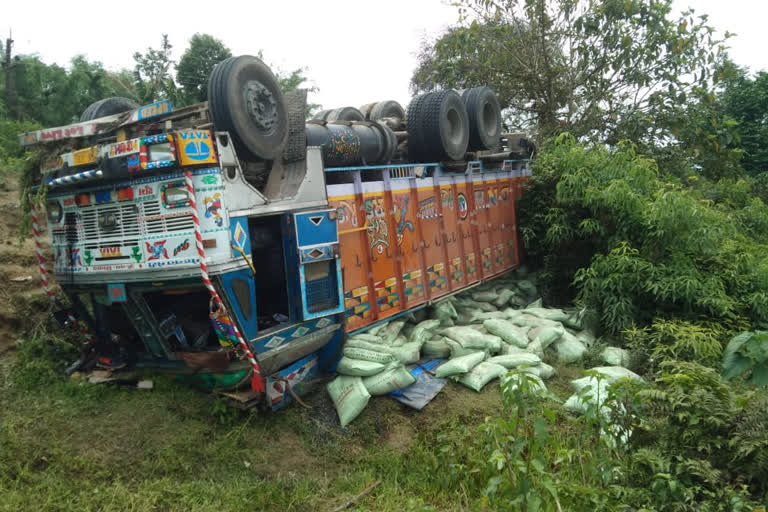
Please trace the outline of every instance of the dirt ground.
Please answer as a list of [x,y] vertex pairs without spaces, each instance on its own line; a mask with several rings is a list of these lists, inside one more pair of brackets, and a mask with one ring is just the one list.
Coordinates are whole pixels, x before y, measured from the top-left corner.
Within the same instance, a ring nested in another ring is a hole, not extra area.
[[[45,319],[45,307],[39,307],[45,303],[45,295],[42,290],[35,255],[34,242],[31,234],[22,240],[19,235],[19,228],[23,214],[19,198],[19,188],[14,177],[8,177],[0,188],[0,211],[4,213],[0,217],[0,355],[13,349],[21,328],[31,329]],[[51,262],[48,239],[44,237],[43,243],[47,260]]]

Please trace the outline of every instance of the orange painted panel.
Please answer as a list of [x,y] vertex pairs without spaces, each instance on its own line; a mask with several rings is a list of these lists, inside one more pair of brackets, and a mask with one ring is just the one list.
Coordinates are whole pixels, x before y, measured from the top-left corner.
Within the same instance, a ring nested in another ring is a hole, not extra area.
[[[377,321],[397,313],[401,310],[398,281],[395,258],[398,252],[396,248],[397,239],[392,214],[387,211],[385,195],[383,191],[376,191],[363,194],[363,207],[366,217],[366,229],[368,245],[364,254],[369,254],[373,284],[373,295],[374,299],[371,305],[377,312]],[[379,182],[368,182],[363,185],[377,185]]]
[[[400,260],[400,266],[402,270],[402,286],[405,297],[404,306],[410,308],[422,303],[426,300],[426,294],[425,283],[426,277],[422,267],[421,254],[421,234],[419,230],[418,208],[416,206],[416,192],[410,186],[401,188],[395,188],[392,192],[392,198],[394,210],[394,225],[396,234],[397,250],[397,256]],[[408,182],[400,181],[396,185],[400,187]]]
[[418,213],[422,232],[423,248],[426,282],[429,298],[433,299],[450,291],[448,287],[448,269],[444,257],[439,203],[440,199],[437,195],[431,179],[417,180]]
[[493,274],[493,267],[492,244],[490,232],[490,222],[489,213],[490,201],[489,197],[488,184],[481,179],[474,179],[473,184],[474,212],[475,216],[474,221],[476,228],[480,261],[479,262],[482,277],[487,278]]
[[479,281],[480,277],[479,257],[477,253],[477,249],[473,233],[472,218],[472,203],[471,184],[468,183],[466,177],[462,176],[456,179],[457,227],[457,233],[460,239],[461,247],[464,257],[464,278],[467,285]]
[[352,195],[329,198],[330,206],[336,209],[339,235],[340,258],[344,291],[344,298],[346,314],[346,330],[356,330],[374,321],[373,297],[368,280],[368,270],[369,262],[366,257],[368,238],[365,226],[365,216],[360,205],[360,198]]
[[516,255],[515,231],[514,192],[512,188],[512,178],[508,175],[499,180],[500,225],[501,227],[500,232],[504,255],[504,261],[503,266],[505,270],[509,270],[515,266],[517,260]]
[[440,179],[440,191],[443,225],[443,241],[445,245],[448,267],[449,289],[454,290],[459,289],[465,285],[464,261],[462,257],[461,236],[458,229],[458,208],[456,198],[456,194],[452,178]]

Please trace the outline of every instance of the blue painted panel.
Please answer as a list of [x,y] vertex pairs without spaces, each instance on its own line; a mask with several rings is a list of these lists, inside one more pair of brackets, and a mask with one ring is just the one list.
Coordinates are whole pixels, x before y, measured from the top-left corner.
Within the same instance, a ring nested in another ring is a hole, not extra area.
[[336,243],[338,240],[336,220],[329,219],[329,211],[314,211],[294,214],[295,218],[298,246],[302,247],[320,244]]
[[[344,329],[339,329],[334,335],[332,339],[321,349],[317,352],[319,359],[320,368],[323,373],[331,373],[335,371],[341,355],[342,342],[344,337]],[[326,317],[319,321],[330,321],[342,323],[343,319],[341,315],[331,318]]]
[[309,301],[305,270],[305,265],[300,265],[300,279],[302,303],[302,316],[304,320],[318,318],[340,313],[344,312],[344,306],[343,287],[341,270],[338,259],[331,262],[332,268],[335,268],[336,274],[335,279],[330,281],[336,288],[335,292],[337,295],[337,303],[336,307],[330,309],[314,312],[308,311]]
[[296,232],[293,220],[293,214],[288,213],[284,215],[284,220],[282,224],[283,246],[285,259],[286,277],[288,289],[288,295],[290,312],[289,317],[294,320],[302,319],[302,299],[301,290],[299,282],[299,258],[298,249],[296,243]]
[[265,388],[267,405],[274,410],[278,410],[287,404],[291,400],[288,388],[289,386],[297,396],[301,396],[304,392],[304,387],[305,383],[315,378],[319,373],[318,355],[314,353],[307,356],[278,372],[277,377],[271,376],[267,378]]
[[261,354],[270,350],[276,349],[294,341],[317,330],[332,324],[335,321],[327,318],[321,318],[319,320],[290,325],[283,329],[269,334],[252,341],[251,344],[255,353]]
[[[239,247],[248,255],[252,254],[250,248],[251,242],[249,237],[247,217],[230,217],[230,243]],[[241,254],[233,248],[232,251],[232,256],[235,258],[242,258]]]
[[[241,328],[243,336],[247,340],[255,338],[258,333],[257,309],[254,282],[250,269],[242,269],[240,270],[226,273],[220,275],[224,288],[224,292],[232,305],[238,324]],[[241,306],[235,295],[232,284],[234,279],[240,279],[245,281],[248,285],[248,291],[250,306],[250,310],[246,318],[245,312],[241,310]]]

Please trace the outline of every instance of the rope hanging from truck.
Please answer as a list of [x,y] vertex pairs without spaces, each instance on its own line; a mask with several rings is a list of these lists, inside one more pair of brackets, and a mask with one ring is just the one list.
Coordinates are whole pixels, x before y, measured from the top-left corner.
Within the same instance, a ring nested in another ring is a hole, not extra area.
[[[203,246],[199,218],[198,218],[194,187],[191,176],[191,172],[187,170],[185,173],[185,181],[189,197],[190,207],[194,224],[196,245],[199,258],[202,282],[219,308],[225,311],[227,311],[220,297],[214,287],[210,279],[205,261],[205,254]],[[264,393],[265,389],[259,366],[246,342],[237,327],[236,323],[232,320],[232,326],[239,346],[244,353],[253,370],[253,374],[251,382],[252,391]]]
[[[56,306],[55,294],[50,285],[44,259],[41,242],[41,234],[39,226],[37,211],[33,200],[29,200],[29,204],[33,235],[38,266],[42,287],[44,291],[50,300],[50,304],[49,311],[53,311]],[[67,311],[67,318],[70,323],[79,330],[87,344],[92,344],[94,340],[93,336],[89,333],[85,325],[77,320],[71,311]]]

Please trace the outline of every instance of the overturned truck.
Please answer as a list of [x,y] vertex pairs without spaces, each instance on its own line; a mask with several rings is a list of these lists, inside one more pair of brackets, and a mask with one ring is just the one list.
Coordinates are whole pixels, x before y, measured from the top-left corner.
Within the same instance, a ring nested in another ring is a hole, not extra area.
[[165,100],[141,107],[124,98],[107,98],[88,107],[78,123],[21,134],[20,141],[43,152],[40,185],[47,189],[46,210],[55,278],[72,304],[64,322],[79,325],[85,337],[83,358],[74,366],[99,364],[112,368],[147,368],[174,373],[205,389],[244,389],[249,401],[278,409],[323,374],[334,372],[346,333],[361,331],[512,269],[520,263],[514,205],[527,175],[532,146],[520,135],[502,134],[498,102],[489,88],[428,93],[414,98],[406,110],[391,101],[327,111],[307,122],[305,92],[283,93],[269,68],[253,56],[230,57],[215,67],[209,81],[207,102],[177,109]]

